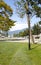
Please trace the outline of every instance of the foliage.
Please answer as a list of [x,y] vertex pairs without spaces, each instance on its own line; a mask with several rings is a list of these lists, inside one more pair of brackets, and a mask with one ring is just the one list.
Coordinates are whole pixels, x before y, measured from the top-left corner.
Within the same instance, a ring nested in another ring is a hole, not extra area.
[[34,24],[32,32],[32,34],[36,35],[40,34],[41,30],[40,26],[38,24]]
[[[16,7],[17,11],[21,17],[23,17],[25,13],[27,15],[28,19],[28,23],[29,35],[29,50],[30,48],[30,34],[32,39],[32,34],[29,32],[31,32],[30,27],[30,17],[34,17],[33,16],[33,15],[37,15],[36,16],[41,18],[41,6],[40,8],[41,4],[41,1],[37,0],[16,0]],[[39,5],[40,5],[40,6],[39,7]],[[30,15],[31,13],[31,16]],[[32,40],[33,42],[33,39]]]
[[39,21],[40,26],[41,25],[41,21]]
[[25,30],[19,33],[19,36],[23,36],[21,37],[26,36],[29,34],[29,33],[28,29]]
[[[39,16],[37,17],[41,17],[41,1],[39,0],[16,0],[15,2],[14,0],[14,5],[15,3],[17,13],[18,13],[22,18],[25,13],[27,14],[29,10],[32,14]],[[40,6],[39,7],[39,5],[40,5]],[[26,6],[27,6],[27,7],[26,8]]]
[[4,31],[8,31],[11,27],[12,26],[14,25],[14,21],[9,18],[11,15],[12,17],[13,12],[12,8],[6,4],[3,0],[0,0],[0,30]]
[[[37,35],[41,33],[41,26],[38,24],[34,24],[34,25],[31,30],[32,30],[32,34],[35,35]],[[14,34],[14,37],[21,37],[28,36],[29,35],[29,31],[30,30],[26,29],[22,31],[17,34]]]
[[23,37],[28,35],[29,33],[28,29],[24,29],[26,30],[21,31],[17,34],[14,34],[14,37]]

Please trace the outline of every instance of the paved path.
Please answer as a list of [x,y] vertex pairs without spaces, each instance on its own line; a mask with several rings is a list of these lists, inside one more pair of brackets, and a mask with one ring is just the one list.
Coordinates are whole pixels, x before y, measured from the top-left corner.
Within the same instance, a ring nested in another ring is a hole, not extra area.
[[17,40],[15,41],[5,41],[8,42],[28,42],[28,40]]

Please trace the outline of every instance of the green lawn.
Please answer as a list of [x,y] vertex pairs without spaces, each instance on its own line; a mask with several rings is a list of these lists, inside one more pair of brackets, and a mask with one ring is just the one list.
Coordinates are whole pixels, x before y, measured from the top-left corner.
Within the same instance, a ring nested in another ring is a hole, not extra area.
[[41,65],[41,45],[39,44],[32,44],[31,46],[31,50],[28,50],[28,44],[26,43],[21,42],[23,43],[19,43],[15,42],[17,43],[11,42],[0,42],[0,65]]

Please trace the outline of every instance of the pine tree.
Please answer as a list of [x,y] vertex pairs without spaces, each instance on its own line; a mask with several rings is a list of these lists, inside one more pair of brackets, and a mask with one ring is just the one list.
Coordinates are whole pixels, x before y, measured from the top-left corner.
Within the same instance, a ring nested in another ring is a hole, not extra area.
[[[16,7],[17,11],[17,12],[21,17],[25,16],[23,15],[26,14],[28,19],[28,23],[29,35],[29,50],[30,48],[30,31],[31,33],[30,25],[30,18],[32,16],[35,15],[36,15],[36,16],[41,18],[41,0],[15,0],[14,3]],[[30,16],[30,13],[32,15]],[[40,6],[39,7],[39,5],[40,5]],[[31,34],[31,35],[32,35],[33,34]]]
[[5,31],[7,32],[11,27],[12,26],[14,25],[14,21],[10,19],[10,16],[12,16],[13,12],[12,8],[8,5],[2,0],[0,0],[0,30]]

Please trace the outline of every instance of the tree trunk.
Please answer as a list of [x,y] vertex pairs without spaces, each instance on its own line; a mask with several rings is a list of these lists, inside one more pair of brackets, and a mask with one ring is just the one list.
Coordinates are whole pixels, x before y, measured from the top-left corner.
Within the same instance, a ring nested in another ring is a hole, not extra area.
[[30,51],[30,37],[31,37],[33,42],[34,42],[33,39],[33,38],[30,27],[30,17],[29,6],[29,2],[27,2],[27,0],[26,1],[26,9],[25,7],[27,16],[28,20],[28,24],[29,34],[29,43],[28,47]]
[[[34,40],[31,29],[30,28],[30,37],[33,44],[34,42]],[[29,19],[28,22],[28,28],[30,24],[30,14],[26,14],[28,15],[27,18]],[[29,10],[29,6],[27,5],[27,1],[26,4],[26,11],[28,11]],[[29,27],[31,28],[31,26]]]
[[31,49],[30,46],[30,17],[28,13],[27,16],[28,20],[27,18],[28,24],[29,34],[29,38],[28,47],[29,51]]
[[[31,38],[31,43],[34,43],[34,38],[32,34],[32,32],[30,28],[30,38]],[[31,28],[31,27],[30,27]]]
[[[34,38],[32,34],[31,28],[30,21],[30,15],[28,15],[28,25],[29,31],[30,29],[29,33],[30,31],[29,35],[30,33],[30,39],[31,43],[34,43]],[[29,28],[29,27],[30,27],[30,28]]]

